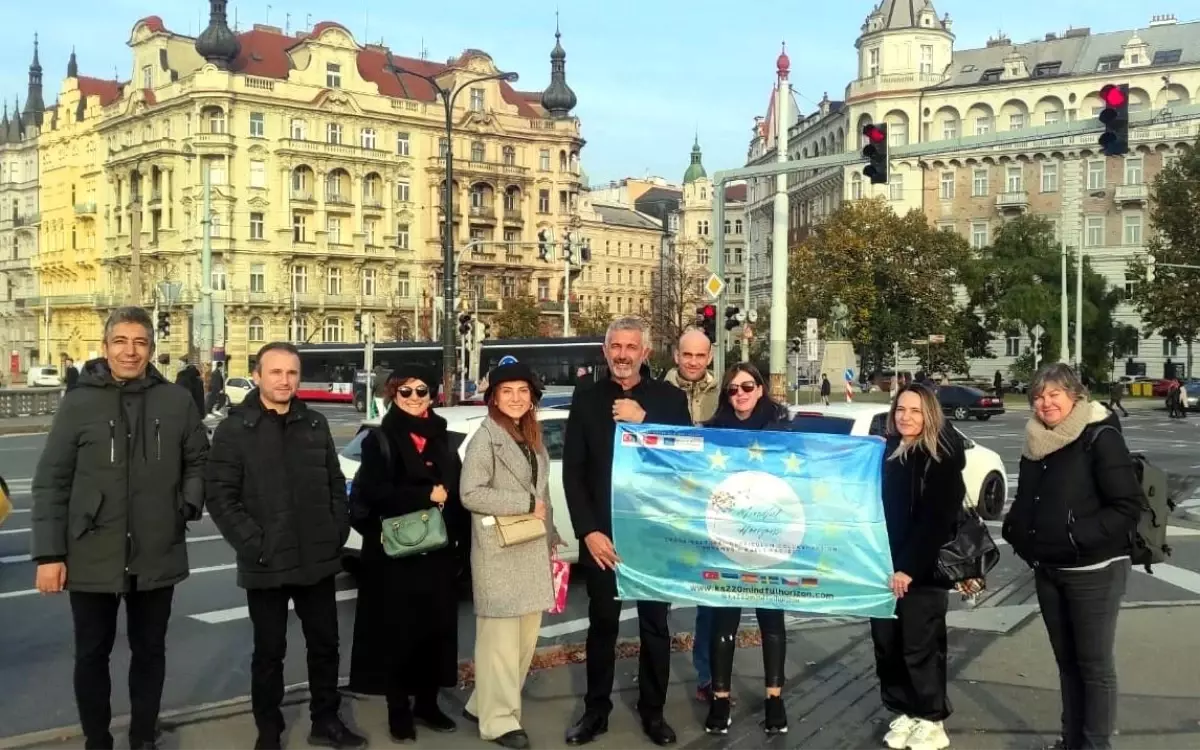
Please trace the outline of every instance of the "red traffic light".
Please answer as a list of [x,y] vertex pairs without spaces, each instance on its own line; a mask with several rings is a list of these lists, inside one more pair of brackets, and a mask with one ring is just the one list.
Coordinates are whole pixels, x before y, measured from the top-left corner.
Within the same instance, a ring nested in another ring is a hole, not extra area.
[[1117,108],[1127,104],[1127,94],[1120,86],[1112,84],[1108,84],[1101,89],[1100,96],[1108,107]]
[[863,129],[863,134],[871,143],[876,144],[883,142],[886,137],[882,129],[875,125],[866,125]]
[[716,313],[716,309],[714,305],[705,305],[703,309],[702,313],[705,318],[715,318]]

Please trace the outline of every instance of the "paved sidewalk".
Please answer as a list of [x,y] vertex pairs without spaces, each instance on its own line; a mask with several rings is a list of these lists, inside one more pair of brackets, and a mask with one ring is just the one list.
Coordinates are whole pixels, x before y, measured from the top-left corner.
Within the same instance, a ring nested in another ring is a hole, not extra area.
[[0,418],[0,435],[34,434],[48,432],[53,419],[53,415],[35,415],[31,416]]

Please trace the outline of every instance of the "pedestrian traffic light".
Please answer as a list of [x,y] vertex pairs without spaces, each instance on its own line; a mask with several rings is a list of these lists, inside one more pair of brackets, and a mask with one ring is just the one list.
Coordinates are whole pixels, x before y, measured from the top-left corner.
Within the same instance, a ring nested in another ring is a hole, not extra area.
[[159,338],[168,338],[170,333],[170,313],[166,311],[160,311],[158,314],[157,327]]
[[697,307],[697,325],[711,341],[716,341],[716,309],[715,305],[710,304]]
[[742,323],[742,317],[740,310],[737,306],[728,306],[725,310],[725,330],[730,331],[739,327]]
[[538,230],[538,252],[539,260],[545,262],[549,262],[552,249],[552,238],[549,230],[545,228]]
[[472,315],[469,313],[462,313],[459,317],[459,333],[465,337],[471,333],[472,327]]
[[793,354],[799,354],[803,343],[801,337],[793,337],[790,341],[789,351]]
[[1099,93],[1105,107],[1099,114],[1099,120],[1105,127],[1105,131],[1100,137],[1099,142],[1102,152],[1108,156],[1122,155],[1129,151],[1129,84],[1106,84]]
[[1152,283],[1155,279],[1155,256],[1151,255],[1147,255],[1146,264],[1146,279],[1147,283]]
[[887,124],[866,124],[861,131],[867,142],[862,151],[862,156],[869,160],[869,164],[864,168],[863,173],[874,184],[885,184],[889,181],[888,173],[889,165]]

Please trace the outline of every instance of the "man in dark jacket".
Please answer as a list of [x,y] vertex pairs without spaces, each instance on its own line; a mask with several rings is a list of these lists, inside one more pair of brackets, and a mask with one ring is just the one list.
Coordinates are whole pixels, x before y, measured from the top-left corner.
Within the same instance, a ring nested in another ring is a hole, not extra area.
[[225,379],[221,366],[219,362],[213,362],[209,380],[209,392],[206,415],[220,408],[224,405],[225,393]]
[[303,627],[308,655],[311,719],[310,743],[336,747],[364,747],[366,739],[350,731],[337,714],[341,702],[337,687],[339,664],[338,625],[334,577],[341,569],[341,549],[350,531],[345,481],[326,419],[293,397],[299,385],[300,358],[294,345],[283,343],[269,343],[257,353],[254,377],[257,387],[217,428],[205,477],[210,513],[218,528],[237,553],[238,585],[246,590],[255,643],[251,667],[252,706],[258,731],[257,750],[279,749],[285,722],[280,708],[284,693],[283,666],[287,643],[288,604],[292,602]]
[[79,377],[79,371],[75,366],[74,359],[68,358],[66,359],[63,378],[66,391],[73,390],[77,385]]
[[175,383],[188,390],[196,404],[199,411],[204,415],[204,390],[203,379],[197,367],[190,363],[186,358],[181,360],[181,368],[176,377]]
[[165,639],[174,586],[189,576],[185,523],[200,518],[203,501],[203,466],[209,449],[204,425],[190,398],[149,364],[154,347],[153,322],[143,308],[130,307],[115,309],[104,326],[103,358],[86,362],[76,387],[62,398],[33,479],[33,556],[37,564],[37,588],[45,594],[69,589],[75,640],[74,688],[87,748],[112,748],[109,659],[117,629],[117,611],[124,599],[131,654],[129,681],[131,710],[130,743],[133,748],[154,748],[165,669]]
[[820,389],[820,394],[823,404],[827,406],[830,404],[831,388],[831,384],[828,379],[827,374],[823,373],[821,378]]
[[[605,340],[605,355],[612,378],[579,391],[572,402],[566,432],[563,465],[564,491],[576,537],[583,541],[580,552],[590,602],[587,641],[587,689],[584,715],[565,735],[569,745],[587,744],[607,730],[615,668],[615,651],[622,603],[616,599],[615,566],[619,559],[611,541],[612,528],[611,507],[613,443],[617,422],[692,425],[687,399],[683,392],[667,383],[652,380],[643,373],[642,366],[649,354],[646,332],[637,318],[621,318],[610,324]],[[670,638],[667,621],[668,605],[660,602],[637,602],[641,648],[638,707],[644,732],[657,745],[673,744],[677,736],[663,718],[670,663]]]

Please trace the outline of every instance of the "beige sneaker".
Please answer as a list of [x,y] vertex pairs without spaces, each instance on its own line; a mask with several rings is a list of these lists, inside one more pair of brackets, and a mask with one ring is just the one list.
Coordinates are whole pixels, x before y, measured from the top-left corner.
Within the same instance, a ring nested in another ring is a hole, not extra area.
[[942,722],[932,722],[918,719],[914,728],[908,738],[906,747],[910,750],[944,750],[951,745]]
[[893,750],[904,750],[908,745],[909,738],[916,726],[918,720],[906,715],[900,715],[889,724],[889,730],[883,739],[885,745]]

